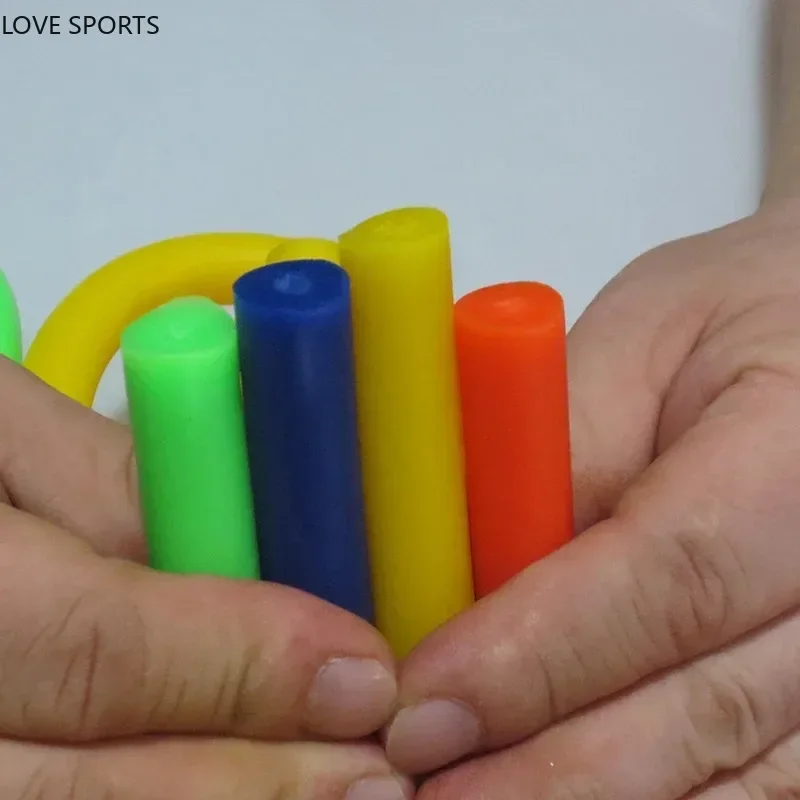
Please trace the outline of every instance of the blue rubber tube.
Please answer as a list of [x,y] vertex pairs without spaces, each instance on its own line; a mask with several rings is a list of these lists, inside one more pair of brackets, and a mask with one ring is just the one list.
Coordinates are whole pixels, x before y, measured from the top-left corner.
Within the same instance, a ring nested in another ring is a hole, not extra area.
[[262,578],[306,591],[373,622],[373,606],[364,514],[356,403],[349,276],[341,267],[320,259],[273,264],[244,274],[233,286],[248,450]]

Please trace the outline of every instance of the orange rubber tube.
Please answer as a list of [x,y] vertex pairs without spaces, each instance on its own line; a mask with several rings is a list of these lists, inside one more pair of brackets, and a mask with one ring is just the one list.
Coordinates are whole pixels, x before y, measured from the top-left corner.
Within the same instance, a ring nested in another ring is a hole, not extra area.
[[455,304],[455,332],[461,399],[471,546],[476,598],[490,594],[522,570],[566,543],[574,535],[566,358],[566,330],[563,300],[556,290],[534,281],[487,286],[463,297]]

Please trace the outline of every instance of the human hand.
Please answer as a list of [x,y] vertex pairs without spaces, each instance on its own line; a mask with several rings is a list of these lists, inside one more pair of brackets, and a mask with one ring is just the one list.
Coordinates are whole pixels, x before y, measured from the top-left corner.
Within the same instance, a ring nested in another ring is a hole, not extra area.
[[56,394],[20,368],[0,358],[0,686],[0,797],[45,800],[120,798],[127,800],[263,800],[280,797],[286,800],[400,800],[411,788],[394,774],[378,747],[330,741],[366,737],[387,721],[397,691],[389,649],[369,625],[314,598],[280,586],[158,574],[137,563],[144,559],[129,435],[126,429]]
[[579,537],[431,636],[407,660],[400,675],[400,710],[387,732],[387,755],[401,769],[423,774],[468,756],[477,756],[432,778],[419,792],[419,800],[562,800],[673,800],[690,795],[704,800],[794,796],[800,789],[800,276],[800,204],[794,200],[717,231],[661,247],[637,260],[604,290],[569,334],[576,515]]

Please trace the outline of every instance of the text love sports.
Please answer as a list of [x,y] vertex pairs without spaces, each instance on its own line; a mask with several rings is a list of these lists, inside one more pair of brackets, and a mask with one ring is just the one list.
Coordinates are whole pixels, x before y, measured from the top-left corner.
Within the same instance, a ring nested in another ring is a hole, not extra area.
[[71,16],[59,15],[2,15],[1,29],[2,35],[31,35],[36,36],[88,34],[118,35],[156,35],[159,31],[158,16],[138,15],[111,15],[97,16],[80,14]]

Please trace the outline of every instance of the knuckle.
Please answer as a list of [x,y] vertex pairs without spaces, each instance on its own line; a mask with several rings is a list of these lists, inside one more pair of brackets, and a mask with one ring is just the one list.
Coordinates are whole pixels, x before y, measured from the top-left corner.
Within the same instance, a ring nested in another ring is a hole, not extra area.
[[[535,648],[530,655],[531,662],[526,665],[526,672],[534,676],[537,685],[540,689],[541,695],[544,699],[544,706],[547,723],[554,721],[572,710],[567,701],[570,692],[563,690],[563,682],[564,672],[553,665],[552,661]],[[571,663],[581,664],[580,659],[571,659]],[[576,651],[571,647],[571,651],[574,655]],[[563,680],[558,680],[560,675]]]
[[[79,737],[84,733],[88,734],[92,731],[93,700],[97,694],[97,683],[107,646],[102,628],[91,607],[86,608],[87,601],[79,600],[69,609],[62,629],[64,636],[70,641],[62,671],[62,678],[55,692],[54,703],[56,716],[73,722],[75,735]],[[60,643],[56,637],[53,643],[57,648]],[[73,626],[77,630],[72,633]]]
[[713,530],[684,530],[659,538],[654,557],[658,559],[657,567],[668,580],[667,603],[664,609],[664,629],[677,656],[681,658],[690,658],[723,637],[734,609],[734,598],[732,586],[735,576],[736,564],[726,562],[724,545],[721,537],[715,536]]
[[126,730],[127,713],[135,683],[143,679],[136,654],[143,652],[143,628],[133,605],[125,601],[115,602],[111,599],[118,593],[79,591],[42,625],[33,637],[7,657],[23,691],[23,699],[20,705],[22,729],[31,735],[46,734],[56,726],[60,736],[72,740],[87,740],[111,728]]
[[240,661],[231,667],[229,673],[231,675],[228,707],[225,712],[225,716],[229,722],[229,726],[236,730],[256,730],[260,722],[261,714],[257,713],[258,703],[254,702],[254,698],[258,693],[263,677],[261,666],[264,662],[263,647],[252,645],[246,649]]
[[756,693],[744,680],[733,675],[714,675],[698,665],[687,672],[684,698],[687,728],[683,740],[685,758],[696,784],[704,782],[719,772],[740,768],[762,750],[762,733],[764,729],[764,711]]
[[[641,536],[635,524],[620,551],[621,577],[616,590],[608,594],[599,625],[595,623],[590,634],[582,623],[553,632],[560,640],[565,656],[552,662],[535,654],[531,656],[530,671],[537,676],[537,684],[546,688],[551,720],[572,712],[581,700],[575,688],[587,682],[587,676],[594,676],[593,680],[617,690],[617,676],[624,673],[644,677],[652,671],[694,657],[723,636],[733,611],[733,584],[738,578],[738,567],[718,537],[702,531],[685,531],[656,536]],[[604,653],[602,663],[598,659],[598,652]]]
[[260,684],[260,665],[262,661],[262,647],[251,646],[244,649],[238,658],[229,657],[225,660],[216,682],[211,717],[217,727],[244,732],[256,732],[263,722],[261,714],[257,713],[258,704],[252,701]]
[[[585,690],[591,676],[598,675],[597,664],[592,661],[597,652],[595,639],[588,641],[577,632],[572,630],[560,631],[551,628],[548,632],[554,648],[552,652],[546,652],[533,648],[523,656],[523,672],[529,685],[535,688],[535,693],[539,700],[536,705],[537,711],[535,717],[525,716],[526,726],[539,730],[566,717],[587,701]],[[603,627],[603,638],[607,655],[611,652],[607,630]],[[615,658],[618,649],[614,648],[614,655],[608,655],[607,662]]]
[[[246,621],[232,619],[230,627],[220,633],[219,645],[213,658],[194,669],[187,669],[185,653],[173,643],[153,642],[148,649],[152,654],[144,671],[147,678],[142,705],[145,717],[140,724],[144,729],[163,729],[180,720],[181,727],[199,726],[204,729],[232,731],[245,736],[261,734],[270,725],[272,716],[283,717],[281,710],[287,701],[286,694],[274,679],[270,666],[284,661],[269,654],[272,643],[254,641]],[[216,579],[192,577],[198,595],[223,588]],[[237,596],[251,587],[236,587]],[[264,703],[266,695],[275,702]],[[277,684],[273,693],[271,683]]]

